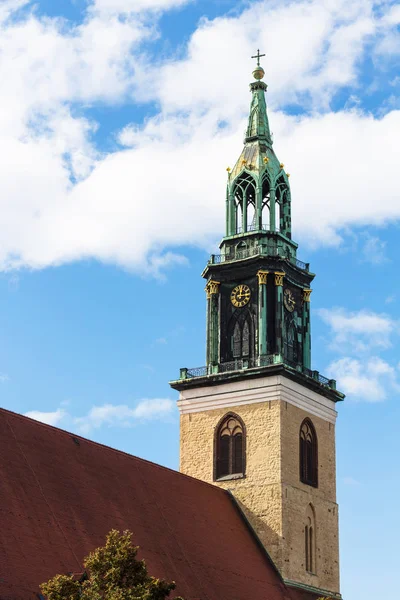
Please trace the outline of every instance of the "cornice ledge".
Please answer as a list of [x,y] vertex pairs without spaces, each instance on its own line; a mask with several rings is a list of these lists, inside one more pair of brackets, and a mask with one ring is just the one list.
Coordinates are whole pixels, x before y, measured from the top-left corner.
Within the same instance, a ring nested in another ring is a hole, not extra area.
[[335,599],[342,600],[342,594],[338,593],[324,589],[301,583],[286,579],[283,580],[286,586],[299,589],[313,593],[319,595],[323,597],[329,597]]

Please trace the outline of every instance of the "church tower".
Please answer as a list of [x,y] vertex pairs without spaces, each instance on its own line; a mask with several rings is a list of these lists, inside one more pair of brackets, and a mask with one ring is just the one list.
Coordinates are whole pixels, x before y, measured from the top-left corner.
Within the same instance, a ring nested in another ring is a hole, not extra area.
[[251,525],[288,585],[312,591],[318,595],[339,598],[338,508],[336,502],[335,432],[336,402],[343,400],[334,380],[327,379],[311,368],[310,286],[314,277],[307,264],[297,258],[297,245],[291,236],[291,195],[288,174],[275,154],[267,113],[264,74],[257,52],[257,63],[250,86],[252,97],[244,147],[233,169],[229,169],[226,198],[226,233],[220,245],[220,254],[211,256],[202,274],[206,281],[207,311],[207,366],[194,369],[181,369],[180,379],[170,384],[180,392],[179,406],[181,423],[180,466],[182,472],[230,490]]

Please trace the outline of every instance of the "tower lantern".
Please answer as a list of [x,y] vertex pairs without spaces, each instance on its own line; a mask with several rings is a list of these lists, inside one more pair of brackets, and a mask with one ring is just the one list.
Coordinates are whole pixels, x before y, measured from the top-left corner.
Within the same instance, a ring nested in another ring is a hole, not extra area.
[[180,391],[181,435],[180,467],[183,472],[231,490],[288,585],[307,589],[320,595],[339,599],[338,512],[336,502],[335,467],[335,441],[336,403],[345,397],[336,388],[336,382],[321,375],[311,366],[311,284],[315,276],[297,256],[298,245],[291,238],[291,195],[288,174],[274,152],[266,105],[266,86],[259,51],[250,89],[252,96],[243,150],[233,168],[228,170],[225,237],[221,240],[219,253],[211,256],[202,274],[206,281],[207,323],[207,347],[206,366],[194,369],[182,368],[180,380],[171,382],[172,387]]

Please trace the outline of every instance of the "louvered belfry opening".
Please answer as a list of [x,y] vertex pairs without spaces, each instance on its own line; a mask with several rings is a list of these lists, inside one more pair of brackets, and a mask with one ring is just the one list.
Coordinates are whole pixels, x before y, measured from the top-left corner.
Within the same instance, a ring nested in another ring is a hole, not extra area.
[[304,483],[316,487],[318,486],[318,457],[317,438],[314,426],[309,419],[305,419],[302,424],[300,430],[300,480]]
[[225,417],[217,429],[216,444],[216,468],[215,470],[217,479],[231,475],[244,475],[244,426],[240,419],[235,415],[230,414]]

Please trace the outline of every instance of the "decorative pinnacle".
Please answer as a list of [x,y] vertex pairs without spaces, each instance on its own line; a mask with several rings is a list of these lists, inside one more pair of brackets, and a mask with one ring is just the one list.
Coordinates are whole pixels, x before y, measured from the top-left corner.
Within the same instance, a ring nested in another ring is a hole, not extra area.
[[253,59],[257,59],[257,66],[256,68],[253,72],[253,77],[257,80],[262,80],[265,74],[264,70],[260,65],[260,58],[265,56],[265,54],[260,54],[259,48],[256,55],[251,57]]

